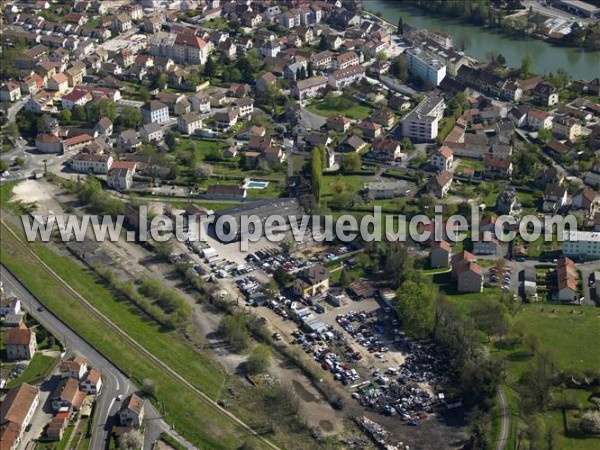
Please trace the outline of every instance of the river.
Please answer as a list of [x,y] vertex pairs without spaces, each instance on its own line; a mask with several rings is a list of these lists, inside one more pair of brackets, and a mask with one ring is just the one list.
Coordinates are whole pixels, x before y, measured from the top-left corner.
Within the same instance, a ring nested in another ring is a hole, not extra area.
[[438,29],[452,36],[455,40],[463,36],[468,36],[470,43],[465,52],[481,61],[485,60],[487,51],[492,51],[502,54],[506,59],[507,65],[518,68],[524,55],[529,52],[533,57],[536,73],[544,74],[562,68],[571,74],[574,79],[585,79],[589,80],[600,76],[600,51],[593,51],[576,48],[557,46],[542,40],[532,38],[508,36],[492,30],[463,23],[456,20],[432,16],[426,12],[404,4],[399,0],[364,0],[364,7],[371,12],[382,12],[383,18],[395,25],[401,15],[404,23],[418,28],[433,29]]

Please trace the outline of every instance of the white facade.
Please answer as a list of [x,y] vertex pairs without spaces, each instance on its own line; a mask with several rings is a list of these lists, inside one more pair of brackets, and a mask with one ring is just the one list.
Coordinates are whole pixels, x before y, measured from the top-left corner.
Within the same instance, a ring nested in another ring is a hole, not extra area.
[[587,260],[600,259],[600,232],[594,232],[575,231],[571,232],[565,233],[563,245],[563,255],[572,258],[586,259]]
[[406,58],[409,71],[418,76],[427,82],[434,86],[438,86],[445,77],[446,75],[446,66],[442,64],[439,58],[432,54],[418,49],[410,49],[406,51]]
[[431,96],[426,98],[414,109],[402,119],[402,135],[420,141],[430,141],[435,139],[438,134],[438,121],[442,118],[445,107],[444,99],[440,97]]
[[72,169],[78,172],[88,173],[105,174],[109,171],[113,161],[112,155],[96,155],[80,153],[73,157],[71,164]]

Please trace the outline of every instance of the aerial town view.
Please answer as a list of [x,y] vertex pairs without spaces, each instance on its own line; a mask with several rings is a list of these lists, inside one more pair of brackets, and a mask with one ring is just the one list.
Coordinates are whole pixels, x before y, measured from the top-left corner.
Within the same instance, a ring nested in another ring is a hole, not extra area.
[[600,0],[1,0],[0,21],[0,450],[249,450],[374,449],[399,450],[596,450],[600,448]]

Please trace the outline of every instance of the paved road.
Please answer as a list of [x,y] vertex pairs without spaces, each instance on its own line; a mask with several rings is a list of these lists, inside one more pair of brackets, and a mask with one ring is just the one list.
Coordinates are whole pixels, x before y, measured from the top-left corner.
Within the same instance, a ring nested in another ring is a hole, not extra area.
[[[90,446],[91,450],[104,450],[108,441],[108,432],[119,406],[115,398],[119,395],[125,396],[137,390],[129,379],[97,351],[44,307],[5,267],[0,265],[0,275],[5,290],[19,297],[25,309],[41,324],[66,344],[68,354],[78,353],[89,361],[91,366],[101,371],[103,382],[102,391],[98,399],[94,416],[94,426]],[[150,449],[154,441],[164,432],[174,434],[166,423],[160,419],[160,415],[148,401],[146,407],[144,449]],[[187,448],[194,448],[188,444]],[[42,311],[37,310],[42,307]]]
[[501,386],[498,391],[500,403],[500,409],[501,429],[499,439],[495,450],[504,450],[507,442],[510,426],[510,418],[508,404],[504,391]]
[[587,23],[591,23],[596,19],[582,18],[577,16],[573,13],[549,6],[545,6],[541,4],[539,0],[525,0],[521,3],[528,9],[530,8],[534,11],[546,16],[556,18],[561,18],[566,20],[570,22],[574,21],[570,17],[574,17],[577,22]]

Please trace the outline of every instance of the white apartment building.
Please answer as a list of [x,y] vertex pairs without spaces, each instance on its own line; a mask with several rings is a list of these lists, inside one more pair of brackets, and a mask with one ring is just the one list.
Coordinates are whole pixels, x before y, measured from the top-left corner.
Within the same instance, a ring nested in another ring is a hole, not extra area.
[[321,94],[326,87],[328,81],[326,77],[322,76],[316,76],[303,80],[297,81],[295,85],[291,89],[291,94],[296,98],[301,100],[315,97]]
[[591,232],[581,231],[570,231],[565,233],[563,245],[563,255],[570,258],[574,258],[588,260],[600,259],[600,232]]
[[361,66],[351,66],[344,69],[337,70],[331,74],[328,78],[328,84],[336,89],[340,89],[359,81],[365,77],[365,68]]
[[179,131],[185,134],[191,135],[198,129],[202,129],[202,118],[196,113],[193,112],[191,113],[184,114],[178,117],[178,127]]
[[71,164],[72,169],[78,172],[87,173],[104,174],[108,173],[113,162],[112,156],[108,155],[102,155],[83,153],[80,152],[73,157]]
[[141,107],[141,112],[142,116],[145,122],[156,123],[163,123],[169,120],[169,113],[168,106],[161,102],[157,100],[153,100]]
[[439,57],[429,52],[417,48],[406,50],[406,58],[409,71],[418,76],[428,83],[437,87],[446,76],[446,66],[441,61]]
[[402,132],[403,136],[420,141],[430,141],[435,139],[438,134],[438,121],[442,118],[445,107],[444,98],[431,95],[422,100],[413,110],[402,119]]

